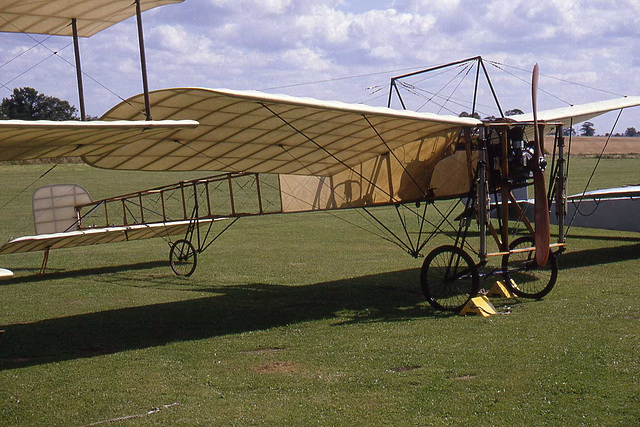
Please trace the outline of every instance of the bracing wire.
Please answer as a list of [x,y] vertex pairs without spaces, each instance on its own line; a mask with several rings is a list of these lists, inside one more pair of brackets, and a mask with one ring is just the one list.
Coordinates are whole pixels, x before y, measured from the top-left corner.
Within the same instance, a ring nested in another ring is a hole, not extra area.
[[565,237],[568,236],[569,231],[578,212],[581,204],[584,199],[586,193],[596,172],[602,158],[609,142],[613,134],[619,120],[621,116],[623,109],[620,109],[611,130],[599,155],[596,163],[581,195],[565,233]]
[[[32,40],[36,43],[35,45],[17,55],[0,66],[2,68],[24,54],[38,46],[42,46],[52,54],[13,78],[4,84],[0,83],[1,86],[11,91],[7,86],[7,85],[40,65],[53,56],[56,56],[75,69],[76,65],[62,56],[57,54],[74,43],[70,43],[55,51],[44,44],[44,43],[57,34],[52,34],[42,40],[39,40],[29,33],[20,28],[14,23],[1,16],[0,16],[5,22],[15,28],[19,33],[27,35]],[[126,99],[99,81],[91,75],[84,71],[81,73],[117,98],[131,106],[132,106]],[[106,19],[109,20],[127,8],[125,7],[115,12]],[[97,28],[99,24],[95,23],[91,28]],[[70,23],[64,27],[67,28],[71,25]],[[136,4],[133,2],[129,7]]]
[[[611,91],[584,84],[564,79],[554,76],[548,75],[541,73],[540,76],[566,83],[585,88],[617,96],[624,97],[625,95],[621,94]],[[499,69],[506,72],[507,71],[497,66],[508,67],[520,71],[530,73],[530,70],[528,70],[495,61],[487,61]],[[531,82],[526,81],[527,85]],[[561,100],[564,102],[569,102]]]
[[32,182],[26,186],[16,194],[8,201],[6,202],[1,206],[0,205],[0,210],[2,210],[13,201],[36,183],[43,178],[57,167],[60,163],[58,162],[52,166],[45,172],[43,173],[37,178]]

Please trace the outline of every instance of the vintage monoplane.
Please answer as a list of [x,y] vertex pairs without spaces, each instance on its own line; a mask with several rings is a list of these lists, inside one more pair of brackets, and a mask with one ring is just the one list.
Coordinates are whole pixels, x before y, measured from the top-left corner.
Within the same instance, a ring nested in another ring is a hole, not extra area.
[[[181,88],[156,90],[132,97],[109,110],[99,122],[59,123],[0,122],[0,161],[79,156],[87,164],[100,168],[145,171],[216,171],[216,175],[96,201],[76,185],[43,188],[34,196],[34,210],[42,228],[41,234],[13,239],[0,248],[0,253],[43,250],[139,238],[183,236],[170,244],[170,265],[176,274],[188,276],[194,272],[199,255],[241,216],[356,209],[371,219],[389,240],[416,258],[422,256],[428,243],[446,228],[453,229],[452,244],[437,247],[426,254],[421,271],[421,287],[429,303],[437,309],[458,311],[480,291],[480,280],[496,278],[518,296],[541,298],[553,288],[558,274],[557,256],[565,246],[566,178],[563,128],[607,112],[640,105],[640,96],[537,112],[538,65],[531,76],[532,113],[484,120],[245,91]],[[535,188],[534,220],[531,224],[512,192],[528,186]],[[375,212],[379,207],[395,207],[400,234]],[[558,223],[557,242],[550,243],[550,203],[555,202]],[[485,71],[482,58],[476,57],[445,66],[476,62],[478,75]],[[392,78],[389,96],[397,92],[397,84],[409,75]],[[221,231],[211,232],[218,220],[227,220]],[[453,201],[445,211],[437,206],[440,200]],[[139,12],[141,4],[177,3],[173,1],[137,2]],[[553,134],[553,144],[544,145],[544,135]],[[426,212],[431,205],[440,219],[436,220]],[[490,259],[500,259],[499,267],[489,266]],[[87,4],[97,2],[69,1],[47,2]],[[414,230],[409,227],[408,215],[415,217]],[[470,229],[474,220],[479,225],[477,234]],[[65,18],[82,21],[82,13]],[[147,121],[152,115],[158,122]]]

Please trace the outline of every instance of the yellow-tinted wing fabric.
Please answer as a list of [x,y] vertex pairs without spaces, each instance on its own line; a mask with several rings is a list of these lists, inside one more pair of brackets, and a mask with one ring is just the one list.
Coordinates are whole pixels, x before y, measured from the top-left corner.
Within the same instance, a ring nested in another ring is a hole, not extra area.
[[[176,88],[153,91],[150,95],[154,118],[166,120],[196,120],[201,124],[198,128],[178,131],[169,136],[141,138],[132,143],[102,155],[91,153],[83,157],[87,163],[101,168],[158,171],[179,170],[184,171],[197,170],[329,176],[354,167],[405,145],[433,135],[479,125],[480,121],[470,118],[401,111],[383,108],[266,94],[250,91],[217,90],[197,88]],[[104,120],[138,120],[143,109],[143,96],[139,95],[121,103],[104,115]]]

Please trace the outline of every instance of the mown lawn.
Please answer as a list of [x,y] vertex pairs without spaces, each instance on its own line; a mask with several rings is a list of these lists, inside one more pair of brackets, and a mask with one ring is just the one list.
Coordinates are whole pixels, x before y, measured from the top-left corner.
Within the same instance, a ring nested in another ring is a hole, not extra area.
[[[45,278],[36,277],[42,254],[0,256],[0,266],[12,269],[17,277],[0,285],[0,329],[6,330],[0,348],[0,425],[83,425],[146,413],[153,408],[162,408],[157,413],[121,421],[118,425],[614,425],[640,425],[640,286],[640,234],[572,228],[568,251],[560,257],[559,283],[545,300],[494,300],[501,314],[487,319],[434,312],[422,299],[418,280],[421,261],[412,259],[396,247],[346,223],[362,220],[354,211],[338,214],[319,213],[242,219],[201,256],[196,273],[188,279],[175,277],[168,266],[168,245],[162,239],[53,251]],[[36,185],[75,182],[85,186],[95,199],[194,177],[198,174],[125,173],[93,169],[80,165],[60,165],[0,210],[2,239],[32,233],[31,196]],[[603,159],[592,188],[640,182],[640,159]],[[1,207],[50,167],[46,165],[0,166]],[[582,191],[595,159],[571,159],[570,193]]]

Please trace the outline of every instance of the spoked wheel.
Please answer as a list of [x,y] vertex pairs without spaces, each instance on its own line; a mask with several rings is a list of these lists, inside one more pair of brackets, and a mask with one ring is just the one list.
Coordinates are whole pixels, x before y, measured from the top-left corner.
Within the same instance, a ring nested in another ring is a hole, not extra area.
[[192,243],[185,239],[181,239],[173,243],[170,250],[170,264],[173,271],[176,275],[186,277],[191,275],[195,270],[197,263],[197,253]]
[[[503,274],[506,282],[517,296],[540,299],[549,293],[555,285],[558,271],[558,267],[556,254],[550,251],[546,266],[541,268],[537,266],[536,261],[535,251],[511,253],[503,256],[502,261]],[[514,240],[510,245],[510,251],[534,247],[534,241],[532,237],[524,236]],[[514,287],[511,281],[515,283]]]
[[445,245],[437,248],[428,254],[423,264],[421,272],[421,284],[422,290],[430,305],[436,309],[456,312],[460,311],[469,300],[478,294],[479,288],[479,277],[477,267],[469,255],[457,246]]

